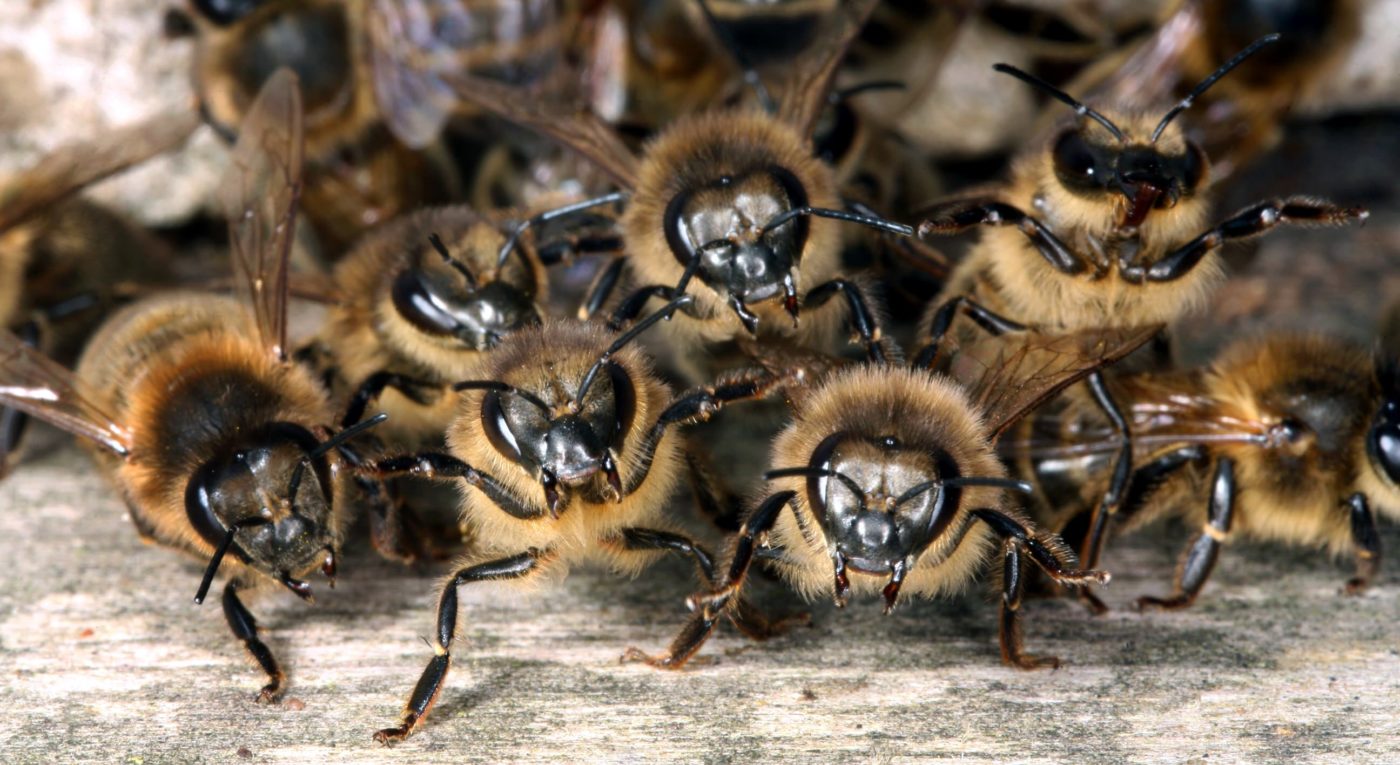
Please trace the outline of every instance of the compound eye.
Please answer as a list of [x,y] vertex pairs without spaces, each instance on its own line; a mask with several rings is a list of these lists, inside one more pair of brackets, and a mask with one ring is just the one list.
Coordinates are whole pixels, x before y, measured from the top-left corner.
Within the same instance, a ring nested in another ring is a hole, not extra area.
[[1107,174],[1101,166],[1094,150],[1081,136],[1078,131],[1070,130],[1062,134],[1055,144],[1052,155],[1055,171],[1060,180],[1070,187],[1080,189],[1098,189],[1105,188],[1108,181]]
[[460,326],[459,321],[442,308],[416,269],[409,268],[402,271],[396,278],[391,289],[391,298],[397,312],[408,322],[426,334],[443,337],[454,335]]
[[1376,466],[1381,469],[1393,484],[1400,485],[1400,404],[1391,403],[1383,407],[1373,424],[1369,436],[1368,450]]
[[1203,181],[1208,161],[1203,150],[1193,142],[1188,142],[1187,151],[1183,159],[1182,181],[1184,189],[1195,191]]

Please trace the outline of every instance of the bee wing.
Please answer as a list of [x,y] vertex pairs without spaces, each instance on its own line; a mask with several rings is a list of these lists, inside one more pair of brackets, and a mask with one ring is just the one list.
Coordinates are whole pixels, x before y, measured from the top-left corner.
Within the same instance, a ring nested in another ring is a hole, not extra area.
[[1021,417],[1071,384],[1124,357],[1147,342],[1162,329],[1161,324],[1120,330],[1093,330],[1061,335],[1047,335],[1033,332],[1013,333],[992,338],[960,350],[949,368],[949,374],[967,387],[974,403],[982,413],[994,440]]
[[585,108],[567,103],[567,99],[548,97],[534,90],[505,85],[483,78],[466,75],[453,75],[450,80],[458,95],[465,100],[514,123],[524,126],[550,138],[581,155],[596,165],[622,187],[628,189],[635,188],[638,169],[638,158],[610,125]]
[[561,49],[558,0],[517,0],[474,8],[472,0],[373,0],[366,11],[375,97],[390,129],[405,145],[418,150],[435,141],[460,100],[447,78],[454,73],[489,70],[508,80],[531,79],[558,57],[548,54],[544,62],[538,61],[543,53]]
[[14,334],[6,330],[0,330],[0,404],[15,408],[77,435],[89,438],[121,456],[128,455],[131,444],[131,434],[108,413],[85,397],[77,388],[72,372],[26,344]]
[[1082,93],[1085,101],[1130,105],[1143,108],[1156,107],[1174,100],[1175,87],[1180,86],[1182,59],[1187,55],[1191,42],[1203,34],[1203,20],[1198,1],[1187,0],[1151,35],[1123,55],[1109,57],[1091,67],[1068,88],[1070,93]]
[[304,124],[298,77],[289,69],[281,68],[266,81],[243,122],[221,190],[221,202],[229,227],[236,285],[245,304],[249,307],[263,346],[279,360],[286,359],[286,324],[289,258],[295,234],[295,220],[302,179]]
[[836,8],[801,58],[788,68],[779,89],[778,116],[805,136],[810,134],[828,101],[828,97],[836,72],[847,50],[877,4],[878,0],[849,0],[835,4]]
[[42,158],[37,164],[0,184],[0,231],[5,231],[35,213],[48,209],[51,205],[91,184],[178,147],[185,141],[199,123],[198,115],[191,113],[163,114],[126,127],[113,130],[94,140],[75,143],[61,147]]

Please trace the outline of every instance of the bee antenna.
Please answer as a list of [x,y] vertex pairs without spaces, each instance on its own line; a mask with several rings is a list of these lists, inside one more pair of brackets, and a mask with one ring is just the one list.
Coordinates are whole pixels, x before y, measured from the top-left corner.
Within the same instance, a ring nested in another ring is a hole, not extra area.
[[428,239],[430,243],[446,263],[458,271],[466,280],[472,291],[478,289],[478,282],[467,266],[453,257],[448,250],[437,233],[430,233]]
[[830,103],[839,103],[866,92],[882,90],[907,90],[907,84],[899,80],[889,79],[885,80],[874,80],[856,84],[843,89],[836,90],[831,93],[828,99]]
[[626,201],[629,195],[626,191],[618,191],[544,211],[517,224],[498,252],[496,267],[498,270],[503,267],[522,236],[530,228],[589,209]]
[[945,479],[936,479],[924,482],[912,487],[897,498],[894,505],[899,506],[913,499],[919,495],[933,488],[951,487],[982,486],[1000,488],[1029,494],[1033,492],[1033,488],[1028,482],[998,477],[979,477],[957,476]]
[[1260,49],[1280,39],[1281,35],[1274,33],[1260,38],[1252,43],[1201,82],[1181,101],[1169,110],[1156,127],[1150,138],[1150,143],[1155,143],[1170,122],[1180,113],[1191,106],[1195,99],[1212,86],[1220,79]]
[[905,236],[912,236],[915,229],[911,226],[893,222],[880,217],[827,208],[803,206],[788,210],[772,218],[764,226],[761,233],[767,233],[795,218],[806,215],[834,219],[859,224],[889,233]]
[[707,0],[696,0],[710,27],[716,37],[741,69],[745,84],[751,88],[763,109],[769,114],[777,114],[777,106],[761,79],[757,70],[742,50],[737,41],[726,27],[721,24],[711,9]]
[[294,512],[296,497],[306,468],[309,463],[388,419],[389,415],[382,412],[376,415],[341,430],[305,454],[294,469],[289,482],[287,495],[290,507]]
[[211,586],[212,582],[223,559],[232,545],[236,532],[242,529],[270,523],[268,519],[258,516],[254,516],[236,521],[227,530],[224,538],[214,552],[202,578],[194,600],[197,605],[202,604]]
[[1125,137],[1119,128],[1106,117],[1047,82],[1008,64],[998,63],[992,67],[996,71],[1010,75],[1045,92],[1051,96],[1074,109],[1077,114],[1082,117],[1086,116],[1101,124],[1120,142],[1126,142]]
[[682,295],[674,298],[659,310],[639,322],[618,338],[606,349],[589,369],[581,381],[575,396],[572,409],[576,413],[580,411],[589,389],[603,365],[615,354],[643,332],[663,319],[668,319],[679,309],[694,302],[691,295]]
[[868,507],[866,495],[860,486],[856,481],[845,474],[833,469],[807,466],[808,467],[795,467],[772,470],[764,473],[764,479],[769,481],[784,477],[828,477],[837,479],[845,485],[852,494],[859,498],[862,508]]
[[550,411],[550,407],[534,394],[499,381],[481,380],[469,380],[456,383],[452,386],[455,391],[474,390],[483,390],[513,394],[520,397],[535,406],[547,415]]

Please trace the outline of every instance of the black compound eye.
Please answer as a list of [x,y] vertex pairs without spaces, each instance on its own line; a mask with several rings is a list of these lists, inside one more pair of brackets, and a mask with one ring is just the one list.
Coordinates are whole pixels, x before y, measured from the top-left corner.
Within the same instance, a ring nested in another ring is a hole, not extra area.
[[1373,422],[1368,438],[1367,446],[1373,463],[1382,470],[1392,483],[1400,486],[1400,403],[1390,402],[1383,406]]
[[1101,189],[1107,187],[1109,173],[1095,150],[1082,137],[1078,131],[1070,130],[1062,134],[1055,144],[1053,150],[1053,163],[1058,178],[1069,187],[1077,189]]
[[1188,144],[1187,151],[1184,157],[1179,160],[1181,164],[1181,176],[1184,190],[1195,191],[1203,180],[1208,161],[1204,152],[1199,146],[1192,142]]
[[413,326],[427,334],[439,336],[454,336],[460,325],[459,321],[443,309],[438,303],[416,269],[408,268],[399,273],[391,288],[391,298],[398,313]]

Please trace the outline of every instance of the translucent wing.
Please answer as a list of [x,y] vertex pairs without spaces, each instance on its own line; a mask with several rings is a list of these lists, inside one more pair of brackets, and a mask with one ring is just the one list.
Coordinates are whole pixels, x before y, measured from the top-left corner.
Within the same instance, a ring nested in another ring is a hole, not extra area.
[[1147,108],[1168,104],[1175,99],[1175,89],[1181,85],[1181,67],[1192,41],[1203,34],[1203,21],[1198,2],[1185,2],[1149,36],[1123,55],[1111,56],[1092,66],[1069,86],[1068,92],[1078,95],[1090,103],[1107,103]]
[[0,404],[18,409],[74,434],[89,438],[121,456],[126,456],[131,448],[131,434],[108,414],[81,394],[70,371],[27,345],[11,332],[0,329]]
[[505,82],[528,83],[549,70],[557,61],[562,48],[559,0],[512,0],[508,2],[482,3],[469,0],[373,0],[368,7],[367,26],[375,95],[388,126],[403,143],[417,150],[433,142],[460,100],[447,78],[456,73],[481,75]]
[[879,0],[848,0],[839,3],[803,56],[786,70],[785,76],[778,88],[779,98],[778,115],[804,135],[810,134],[827,102],[828,96],[837,70],[847,50]]
[[982,412],[994,440],[1021,417],[1071,384],[1124,357],[1147,342],[1162,329],[1161,324],[1122,330],[1095,330],[1062,335],[1048,335],[1032,332],[1017,332],[991,338],[960,350],[949,368],[949,374],[967,387],[974,402]]
[[235,280],[244,303],[250,308],[262,345],[280,361],[286,358],[286,320],[289,259],[295,231],[295,220],[302,179],[303,149],[303,114],[298,79],[288,68],[276,71],[265,83],[244,120],[221,191],[221,204],[229,224]]
[[164,114],[124,128],[113,130],[94,140],[76,143],[58,148],[29,169],[0,183],[0,231],[5,231],[33,214],[47,209],[65,197],[91,184],[171,150],[183,143],[199,123],[198,116],[192,113]]
[[457,93],[464,99],[505,119],[543,134],[590,160],[622,187],[630,189],[636,185],[638,159],[612,127],[584,108],[567,104],[563,99],[553,98],[522,88],[507,86],[491,80],[458,74],[450,79]]

